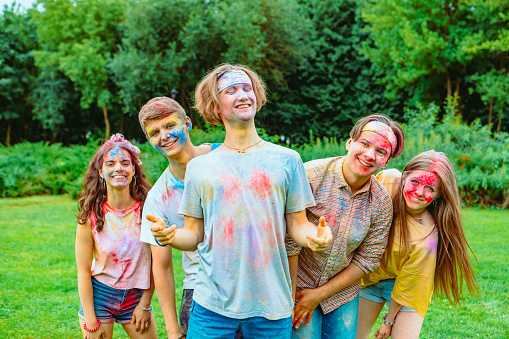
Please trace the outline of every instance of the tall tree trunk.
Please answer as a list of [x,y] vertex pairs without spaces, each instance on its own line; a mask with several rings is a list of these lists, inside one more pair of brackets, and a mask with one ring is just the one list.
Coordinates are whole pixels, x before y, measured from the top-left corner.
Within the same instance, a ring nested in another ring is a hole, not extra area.
[[497,128],[496,132],[499,133],[500,133],[501,129],[502,119],[502,115],[499,115],[499,119],[498,121]]
[[125,113],[122,113],[120,126],[119,131],[119,133],[124,134],[125,122]]
[[8,119],[8,123],[6,135],[6,145],[9,146],[10,146],[11,140],[11,123],[10,119]]
[[459,96],[460,84],[460,75],[458,74],[456,78],[456,82],[455,95]]
[[492,120],[493,107],[494,99],[495,98],[491,98],[489,107],[488,124],[491,124]]
[[108,140],[110,136],[111,131],[110,122],[108,116],[107,108],[106,105],[103,105],[102,107],[104,119],[105,125],[105,139]]
[[[492,121],[492,116],[494,99],[493,97],[490,101],[489,112],[488,120],[488,124],[490,124]],[[501,52],[500,63],[500,70],[501,72],[504,68],[505,60],[505,52]],[[499,114],[499,119],[497,127],[497,133],[499,132],[501,127],[502,113],[502,108],[501,106]],[[502,103],[500,105],[502,106]]]
[[448,98],[452,97],[452,87],[450,74],[448,69],[446,69],[447,85],[447,96]]

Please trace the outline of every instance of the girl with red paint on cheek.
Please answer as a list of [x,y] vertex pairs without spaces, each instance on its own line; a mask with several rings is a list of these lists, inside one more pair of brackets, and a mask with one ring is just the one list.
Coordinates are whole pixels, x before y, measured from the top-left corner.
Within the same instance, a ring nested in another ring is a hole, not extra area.
[[441,295],[445,294],[451,303],[458,304],[462,296],[461,284],[464,279],[470,294],[478,294],[479,288],[468,255],[469,246],[463,231],[460,209],[460,201],[453,169],[445,154],[431,150],[420,154],[412,159],[401,173],[394,169],[382,171],[377,177],[391,195],[393,201],[394,217],[387,248],[381,260],[379,268],[362,279],[362,289],[360,293],[359,316],[357,338],[368,338],[372,328],[385,303],[389,308],[383,319],[383,323],[376,333],[376,338],[418,338],[431,297],[435,289]]
[[153,339],[157,338],[157,332],[152,313],[151,301],[154,289],[151,267],[151,254],[149,245],[139,241],[141,211],[147,195],[150,185],[141,168],[140,151],[120,134],[115,134],[97,151],[89,165],[78,204],[78,221],[75,250],[78,273],[78,289],[81,303],[79,314],[81,331],[85,339],[108,339],[113,337],[113,322],[121,323],[129,338],[142,338]]

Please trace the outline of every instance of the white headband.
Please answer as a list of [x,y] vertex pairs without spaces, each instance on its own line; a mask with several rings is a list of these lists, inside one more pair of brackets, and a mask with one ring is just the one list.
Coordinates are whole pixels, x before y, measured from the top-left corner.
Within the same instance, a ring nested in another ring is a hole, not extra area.
[[362,131],[369,131],[378,134],[387,140],[391,146],[392,152],[390,153],[394,153],[397,143],[397,139],[392,129],[387,124],[377,121],[369,121],[362,129]]
[[220,92],[229,87],[235,84],[246,83],[246,84],[250,84],[252,85],[251,79],[249,77],[244,71],[240,70],[232,70],[226,72],[220,76],[218,80],[217,85],[218,92]]

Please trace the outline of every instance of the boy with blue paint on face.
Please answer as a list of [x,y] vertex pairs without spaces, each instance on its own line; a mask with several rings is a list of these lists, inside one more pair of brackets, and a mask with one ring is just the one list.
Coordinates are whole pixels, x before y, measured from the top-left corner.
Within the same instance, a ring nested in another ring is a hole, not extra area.
[[163,246],[155,240],[150,230],[151,223],[145,216],[150,215],[183,227],[184,223],[184,217],[177,213],[184,188],[184,178],[187,164],[192,158],[209,152],[221,144],[206,144],[196,147],[192,144],[189,134],[192,128],[191,121],[181,106],[175,101],[166,97],[155,97],[143,106],[139,113],[140,124],[147,138],[154,148],[168,159],[169,165],[149,192],[143,208],[143,214],[140,238],[142,242],[149,243],[151,247],[155,285],[165,322],[168,338],[178,338],[187,332],[190,308],[199,258],[197,251],[189,251],[183,252],[182,259],[183,268],[186,275],[180,311],[180,329],[177,321],[175,305],[175,288],[173,272],[171,248]]
[[315,204],[300,156],[294,151],[262,140],[257,134],[254,122],[255,115],[265,102],[265,85],[257,74],[245,66],[224,64],[214,69],[198,84],[195,94],[197,110],[210,124],[224,124],[226,132],[225,142],[215,151],[190,161],[186,173],[186,185],[179,212],[185,215],[185,228],[167,227],[164,222],[157,221],[152,224],[153,235],[161,242],[182,250],[198,248],[200,260],[189,327],[188,338],[233,338],[240,327],[244,338],[290,338],[293,303],[290,275],[285,243],[286,231],[299,245],[317,250],[325,249],[331,238],[331,231],[323,221],[318,228],[307,220],[305,209]]

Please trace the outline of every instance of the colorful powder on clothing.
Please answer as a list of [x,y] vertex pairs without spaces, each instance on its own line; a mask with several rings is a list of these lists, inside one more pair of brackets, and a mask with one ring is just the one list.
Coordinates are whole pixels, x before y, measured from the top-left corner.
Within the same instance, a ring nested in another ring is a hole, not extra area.
[[255,168],[251,173],[249,180],[251,184],[252,189],[254,189],[257,195],[260,199],[264,199],[272,194],[272,186],[270,178],[268,174],[264,171],[260,169]]

